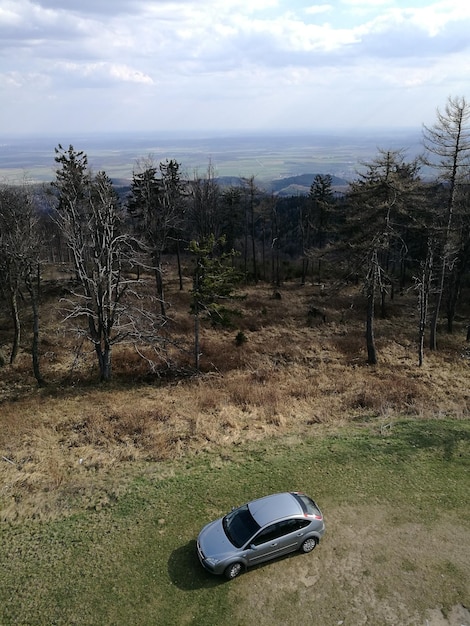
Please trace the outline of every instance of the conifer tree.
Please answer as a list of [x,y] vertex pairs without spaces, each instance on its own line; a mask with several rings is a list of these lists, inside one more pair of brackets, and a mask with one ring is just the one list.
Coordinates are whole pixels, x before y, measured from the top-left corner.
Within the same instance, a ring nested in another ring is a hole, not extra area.
[[[437,328],[446,282],[451,286],[448,292],[448,329],[452,331],[452,324],[459,287],[459,275],[465,264],[461,256],[466,257],[465,250],[469,247],[461,237],[466,231],[455,229],[456,216],[458,212],[469,215],[470,211],[468,203],[468,189],[470,170],[470,105],[464,97],[449,97],[443,112],[438,109],[436,122],[432,127],[423,127],[423,141],[426,152],[425,163],[435,169],[442,184],[441,195],[442,199],[435,217],[435,226],[439,236],[439,276],[436,288],[436,294],[430,332],[430,348],[434,351],[437,347]],[[468,218],[463,220],[463,224],[468,223]],[[448,276],[452,279],[447,281]]]
[[214,323],[220,323],[226,321],[228,313],[226,302],[232,298],[234,287],[239,278],[238,274],[232,265],[232,260],[235,255],[235,251],[224,252],[225,238],[221,237],[217,241],[212,234],[205,240],[198,242],[194,240],[190,242],[189,250],[195,256],[195,262],[193,274],[193,287],[191,293],[191,312],[194,316],[195,325],[194,332],[194,344],[195,368],[199,372],[200,360],[200,346],[199,335],[201,314],[205,314]]
[[375,345],[374,324],[376,297],[380,293],[382,316],[386,315],[385,300],[387,292],[393,288],[392,276],[389,270],[393,259],[398,262],[401,256],[406,253],[402,233],[403,219],[410,215],[413,206],[414,198],[419,189],[418,166],[417,161],[405,162],[403,151],[390,151],[380,150],[377,157],[372,162],[364,164],[365,169],[358,179],[351,184],[348,196],[350,214],[347,221],[347,244],[352,253],[353,273],[362,276],[367,305],[366,330],[367,360],[369,364],[377,364],[377,354]]
[[128,202],[128,210],[134,221],[138,233],[145,244],[151,257],[154,270],[158,297],[160,304],[161,315],[166,318],[166,306],[164,292],[162,257],[168,242],[170,234],[178,230],[181,223],[184,206],[184,186],[180,176],[180,165],[174,160],[166,160],[157,166],[150,157],[140,165],[140,169],[133,174],[131,192]]

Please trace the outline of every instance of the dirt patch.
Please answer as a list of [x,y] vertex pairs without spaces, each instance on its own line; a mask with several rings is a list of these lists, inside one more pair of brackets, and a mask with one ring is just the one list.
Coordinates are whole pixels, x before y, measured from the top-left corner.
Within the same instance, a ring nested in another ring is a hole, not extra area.
[[457,605],[452,608],[446,617],[440,608],[428,612],[425,622],[426,626],[470,626],[470,611],[461,605]]
[[[329,511],[327,533],[317,550],[311,555],[293,555],[280,561],[251,570],[235,582],[232,592],[239,625],[255,623],[261,626],[271,624],[296,625],[300,622],[324,626],[398,625],[403,626],[470,626],[469,612],[465,607],[470,605],[470,528],[451,518],[440,518],[431,524],[402,520],[398,514],[393,520],[389,517],[390,507],[372,506],[356,508],[346,507]],[[455,598],[455,605],[447,607],[443,605],[445,595]],[[235,602],[236,597],[243,597],[245,602]]]

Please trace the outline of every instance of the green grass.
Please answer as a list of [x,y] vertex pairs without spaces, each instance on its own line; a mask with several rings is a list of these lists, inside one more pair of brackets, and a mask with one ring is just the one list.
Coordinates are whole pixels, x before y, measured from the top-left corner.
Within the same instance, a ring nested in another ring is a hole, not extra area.
[[[357,520],[374,506],[383,511],[383,528],[374,528],[386,542],[389,531],[419,524],[423,541],[450,518],[468,534],[470,527],[468,496],[470,492],[470,421],[423,421],[403,420],[382,431],[373,424],[349,426],[329,434],[313,431],[310,439],[283,438],[224,449],[218,454],[202,454],[176,462],[122,467],[128,487],[105,508],[83,510],[80,514],[50,522],[22,521],[2,525],[0,560],[0,625],[177,625],[182,624],[217,625],[250,623],[250,586],[269,586],[275,568],[290,568],[293,573],[313,562],[324,592],[318,606],[319,624],[336,624],[348,609],[348,596],[353,604],[354,578],[338,590],[338,582],[327,568],[322,569],[322,559],[332,549],[338,562],[346,563],[351,547],[338,540],[340,526],[347,521],[337,513],[347,511]],[[301,489],[314,496],[324,511],[328,529],[323,542],[311,556],[290,558],[284,563],[257,568],[229,583],[204,573],[195,556],[195,538],[202,525],[236,505],[272,491]],[[408,553],[397,554],[377,550],[358,574],[369,586],[369,593],[379,602],[388,597],[390,603],[404,584],[417,587],[416,611],[440,605],[447,610],[456,603],[469,604],[470,570],[452,558],[444,546],[441,553],[425,557]],[[275,593],[272,602],[276,609],[277,623],[297,623],[313,611],[312,600],[294,585]],[[386,569],[390,570],[385,578],[376,573]],[[390,580],[397,579],[396,588],[390,590]],[[62,497],[77,499],[77,494],[66,494]],[[117,472],[112,480],[121,480]]]

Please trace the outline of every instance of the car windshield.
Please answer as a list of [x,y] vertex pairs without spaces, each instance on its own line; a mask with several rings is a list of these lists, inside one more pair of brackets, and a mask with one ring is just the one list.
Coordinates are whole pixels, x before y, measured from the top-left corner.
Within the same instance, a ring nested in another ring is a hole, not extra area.
[[248,508],[248,505],[243,505],[225,516],[223,519],[223,528],[230,542],[238,548],[240,548],[261,528],[259,526],[252,516]]

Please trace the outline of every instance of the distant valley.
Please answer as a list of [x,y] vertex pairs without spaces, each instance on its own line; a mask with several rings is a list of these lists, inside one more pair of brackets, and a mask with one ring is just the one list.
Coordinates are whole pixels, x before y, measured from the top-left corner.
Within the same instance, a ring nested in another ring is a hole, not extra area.
[[254,176],[257,185],[276,194],[293,195],[307,193],[315,174],[329,174],[334,177],[333,186],[340,188],[355,178],[363,163],[372,160],[379,149],[404,151],[410,160],[421,152],[421,135],[419,130],[362,132],[354,131],[329,133],[325,131],[292,136],[287,134],[203,137],[172,137],[153,133],[143,134],[84,135],[73,137],[0,137],[0,181],[14,183],[24,180],[31,182],[47,182],[54,178],[54,148],[60,143],[64,146],[71,144],[88,155],[89,163],[94,171],[104,170],[121,186],[127,186],[140,161],[150,156],[157,162],[174,158],[180,163],[183,174],[188,177],[203,176],[210,164],[220,182]]

